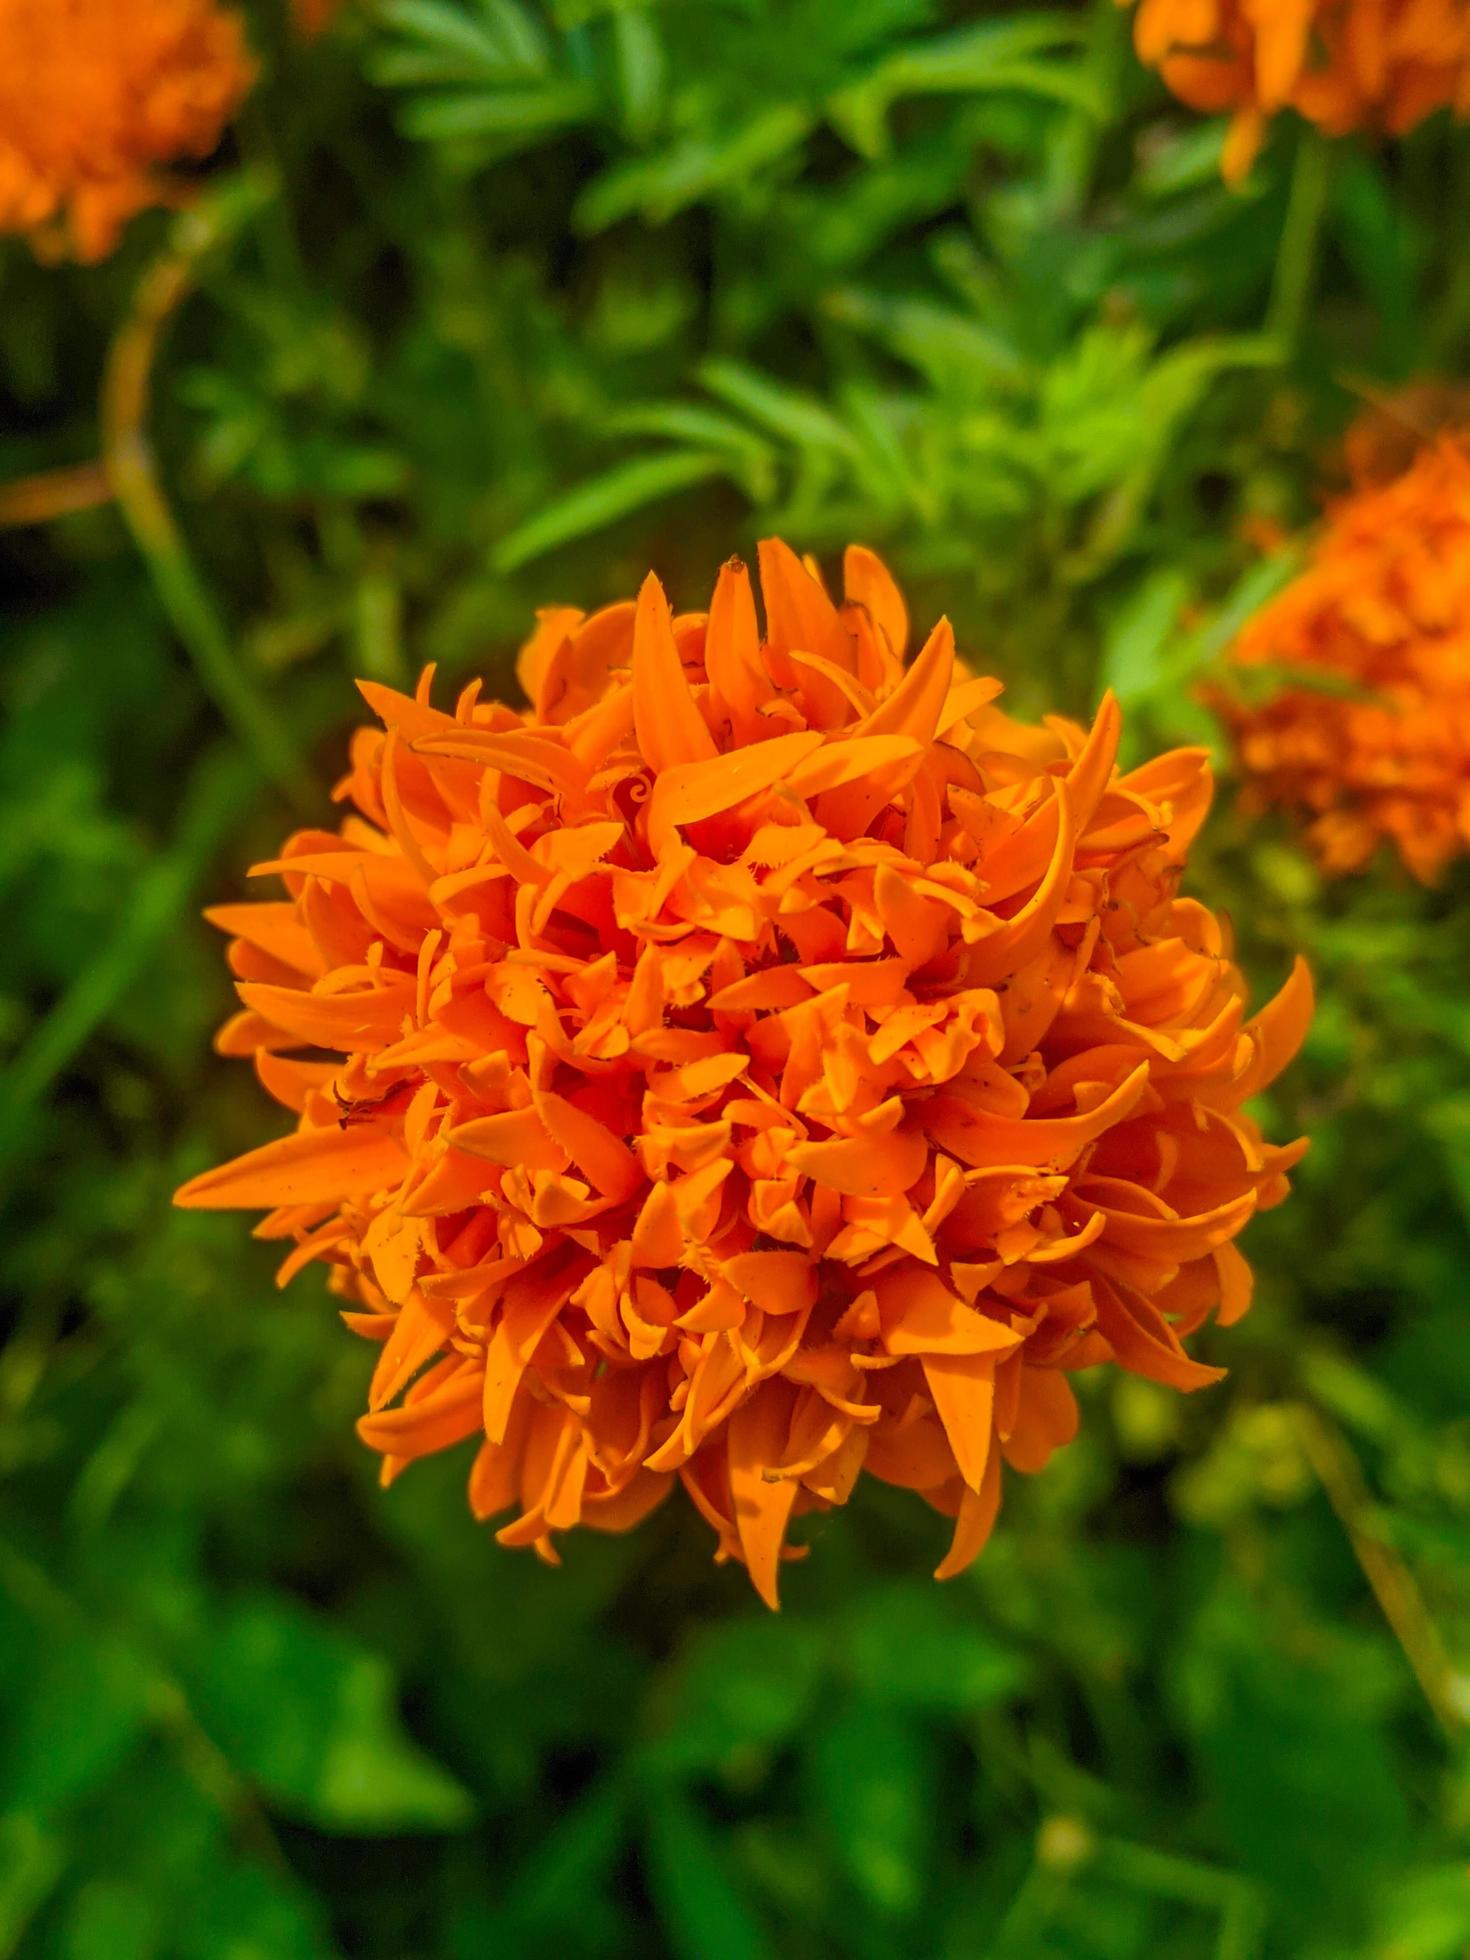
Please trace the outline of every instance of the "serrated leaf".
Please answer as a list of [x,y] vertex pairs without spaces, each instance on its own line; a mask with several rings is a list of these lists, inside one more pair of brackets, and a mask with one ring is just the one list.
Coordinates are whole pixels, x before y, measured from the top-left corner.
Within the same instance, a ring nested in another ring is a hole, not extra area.
[[538,74],[545,68],[545,49],[519,8],[500,0],[479,0],[473,13],[447,0],[382,0],[381,17],[384,23],[427,51],[464,64],[465,76],[500,82],[512,76]]
[[615,165],[595,179],[577,202],[576,217],[580,229],[594,234],[637,212],[652,224],[662,224],[701,199],[712,198],[731,185],[739,185],[805,141],[815,118],[800,105],[777,104],[733,129],[691,136],[652,156]]

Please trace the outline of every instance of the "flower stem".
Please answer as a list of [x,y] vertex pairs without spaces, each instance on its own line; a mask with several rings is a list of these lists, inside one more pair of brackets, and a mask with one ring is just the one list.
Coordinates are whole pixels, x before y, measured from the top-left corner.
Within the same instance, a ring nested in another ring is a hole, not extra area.
[[1316,281],[1331,181],[1331,156],[1328,143],[1311,127],[1306,128],[1298,143],[1286,214],[1278,249],[1266,319],[1267,331],[1280,338],[1289,351],[1296,351]]
[[45,524],[61,516],[100,507],[112,501],[114,489],[102,464],[91,462],[40,472],[0,487],[0,529]]
[[192,288],[203,256],[243,223],[265,195],[262,185],[245,179],[190,212],[180,221],[172,248],[156,260],[140,282],[131,311],[113,340],[106,366],[101,397],[102,459],[114,496],[148,568],[165,609],[193,663],[201,685],[262,769],[305,812],[314,806],[311,777],[294,739],[236,659],[229,635],[194,564],[162,488],[146,426],[151,396],[152,366],[164,328]]
[[1430,1615],[1413,1574],[1375,1522],[1373,1501],[1359,1464],[1347,1444],[1321,1412],[1303,1403],[1295,1407],[1294,1415],[1303,1450],[1349,1540],[1358,1563],[1441,1729],[1453,1740],[1463,1734],[1467,1720],[1456,1688],[1455,1672],[1437,1626]]

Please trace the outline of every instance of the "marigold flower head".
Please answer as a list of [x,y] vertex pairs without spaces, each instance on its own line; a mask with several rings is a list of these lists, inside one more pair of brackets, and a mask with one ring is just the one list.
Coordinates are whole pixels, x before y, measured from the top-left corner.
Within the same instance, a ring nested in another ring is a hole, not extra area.
[[97,261],[112,250],[123,227],[139,210],[170,200],[170,186],[160,169],[178,159],[207,156],[255,79],[239,17],[211,0],[0,0],[0,230],[27,234],[42,252]]
[[1260,147],[1270,118],[1290,107],[1334,137],[1365,128],[1403,135],[1440,107],[1470,113],[1470,0],[1139,0],[1134,40],[1141,61],[1159,70],[1174,95],[1203,113],[1231,113],[1223,170],[1231,182],[1245,176]]
[[1408,470],[1386,485],[1369,480],[1333,505],[1305,570],[1248,625],[1232,652],[1238,670],[1285,668],[1302,674],[1302,684],[1279,687],[1263,703],[1222,694],[1215,702],[1232,731],[1238,762],[1254,802],[1293,809],[1306,819],[1306,836],[1325,871],[1339,873],[1360,869],[1383,841],[1391,842],[1412,874],[1428,883],[1452,857],[1470,848],[1470,452],[1463,441],[1447,436],[1424,448]]
[[1118,774],[1119,709],[1108,698],[1090,732],[1062,719],[1028,728],[993,706],[999,683],[966,673],[942,620],[907,667],[905,601],[872,553],[850,549],[841,606],[786,545],[761,546],[764,636],[745,566],[725,565],[707,612],[674,616],[652,576],[635,602],[545,613],[518,661],[525,713],[463,691],[451,711],[363,682],[381,727],[355,737],[341,830],[298,833],[259,873],[284,880],[285,899],[218,908],[244,1008],[220,1039],[300,1118],[296,1131],[184,1186],[183,1205],[273,1207],[261,1235],[295,1241],[281,1276],[325,1260],[354,1330],[383,1344],[360,1432],[393,1477],[409,1460],[477,1436],[468,1497],[479,1517],[519,1510],[498,1536],[552,1558],[555,1535],[577,1524],[626,1530],[679,1484],[771,1604],[791,1519],[845,1502],[861,1472],[918,1492],[955,1524],[940,1577],[960,1571],[983,1547],[1000,1503],[1001,1466],[1037,1471],[1077,1427],[1069,1374],[1108,1361],[1186,1391],[1217,1378],[1184,1344],[1207,1316],[1244,1313],[1252,1281],[1234,1240],[1255,1210],[1278,1202],[1302,1145],[1273,1149],[1243,1107],[1297,1048],[1311,1008],[1305,969],[1252,1021],[1222,921],[1176,888],[1211,794],[1205,753],[1185,750]]

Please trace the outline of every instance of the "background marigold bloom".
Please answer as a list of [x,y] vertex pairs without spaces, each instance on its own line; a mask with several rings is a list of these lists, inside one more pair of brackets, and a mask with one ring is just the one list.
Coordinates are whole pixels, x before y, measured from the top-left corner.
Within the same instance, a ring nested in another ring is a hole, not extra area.
[[1383,840],[1391,841],[1412,873],[1428,883],[1454,855],[1470,848],[1470,454],[1461,440],[1443,436],[1388,485],[1368,480],[1334,506],[1306,570],[1249,624],[1231,656],[1240,669],[1281,666],[1322,676],[1322,686],[1286,686],[1260,705],[1224,697],[1216,703],[1232,730],[1240,768],[1256,802],[1295,809],[1308,819],[1307,836],[1325,870],[1336,873],[1360,869]]
[[1432,378],[1419,380],[1373,403],[1355,419],[1342,441],[1339,469],[1344,483],[1355,488],[1386,484],[1408,471],[1425,445],[1440,436],[1470,430],[1470,386],[1460,382]]
[[1332,136],[1369,128],[1402,135],[1440,107],[1470,112],[1470,0],[1139,0],[1134,39],[1140,59],[1158,70],[1173,93],[1194,109],[1233,116],[1223,161],[1226,178],[1236,182],[1250,169],[1271,117],[1290,106]]
[[28,234],[40,250],[96,261],[112,250],[125,223],[140,210],[167,200],[171,192],[159,168],[181,158],[207,156],[255,79],[239,17],[208,0],[0,0],[0,230]]
[[292,0],[292,18],[298,32],[310,39],[326,31],[339,10],[343,0]]
[[218,909],[244,1006],[220,1038],[300,1120],[296,1131],[188,1184],[181,1204],[272,1208],[260,1233],[294,1242],[281,1276],[325,1260],[354,1330],[383,1344],[361,1430],[391,1478],[411,1459],[478,1436],[468,1495],[478,1516],[518,1511],[498,1537],[554,1557],[553,1536],[577,1523],[626,1530],[679,1483],[770,1604],[791,1518],[844,1502],[862,1471],[918,1492],[956,1524],[940,1577],[960,1571],[984,1546],[1000,1502],[1002,1464],[1035,1472],[1077,1428],[1070,1373],[1106,1361],[1186,1391],[1218,1378],[1184,1346],[1207,1316],[1244,1313],[1252,1282],[1234,1241],[1255,1210],[1278,1202],[1303,1145],[1271,1148],[1242,1106],[1290,1059],[1311,1013],[1305,969],[1253,1020],[1221,920],[1176,888],[1211,795],[1205,753],[1181,750],[1120,775],[1118,706],[1107,698],[1093,726],[1024,727],[992,706],[999,684],[967,675],[942,620],[907,667],[905,601],[875,556],[850,549],[841,606],[785,544],[761,546],[764,638],[745,566],[726,564],[706,613],[672,616],[659,581],[596,614],[550,609],[518,662],[526,713],[462,692],[451,713],[364,682],[382,728],[355,737],[340,830],[300,832],[258,873],[284,880],[286,898]]

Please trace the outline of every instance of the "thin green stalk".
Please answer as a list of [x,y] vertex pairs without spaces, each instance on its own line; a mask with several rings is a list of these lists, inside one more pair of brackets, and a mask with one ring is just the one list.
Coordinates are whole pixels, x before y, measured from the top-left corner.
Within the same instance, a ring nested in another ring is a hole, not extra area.
[[129,314],[112,343],[104,377],[101,404],[103,462],[115,496],[170,619],[192,661],[201,685],[267,775],[306,813],[316,805],[311,776],[294,736],[275,714],[238,661],[228,633],[193,562],[160,483],[147,428],[153,364],[163,330],[194,284],[202,258],[242,224],[267,193],[263,185],[247,178],[181,219],[172,246],[143,276]]
[[1292,1411],[1305,1454],[1347,1536],[1358,1564],[1440,1727],[1452,1743],[1465,1733],[1466,1721],[1453,1662],[1411,1570],[1376,1522],[1374,1501],[1361,1468],[1347,1442],[1321,1410],[1301,1402]]
[[1266,320],[1267,332],[1280,338],[1291,351],[1298,345],[1318,274],[1325,219],[1328,209],[1331,175],[1331,150],[1326,140],[1310,126],[1302,132],[1297,148],[1285,220],[1279,244]]
[[210,756],[201,766],[186,796],[177,838],[171,850],[148,870],[128,898],[113,937],[90,958],[0,1076],[0,1165],[12,1156],[27,1132],[26,1116],[78,1053],[146,963],[160,939],[179,916],[241,804],[258,786],[258,770],[228,749]]

